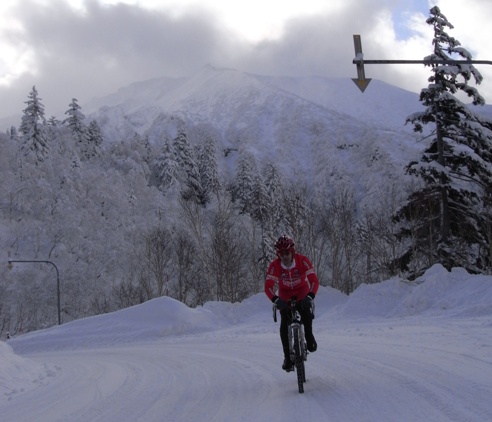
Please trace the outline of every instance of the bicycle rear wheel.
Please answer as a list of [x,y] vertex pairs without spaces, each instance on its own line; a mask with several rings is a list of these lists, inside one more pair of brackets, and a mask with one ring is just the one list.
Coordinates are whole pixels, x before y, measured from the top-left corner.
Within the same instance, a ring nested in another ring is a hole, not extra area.
[[302,355],[300,342],[299,339],[299,334],[298,330],[294,330],[294,342],[295,364],[296,370],[298,383],[298,387],[299,393],[303,393],[304,391],[305,373],[304,360]]

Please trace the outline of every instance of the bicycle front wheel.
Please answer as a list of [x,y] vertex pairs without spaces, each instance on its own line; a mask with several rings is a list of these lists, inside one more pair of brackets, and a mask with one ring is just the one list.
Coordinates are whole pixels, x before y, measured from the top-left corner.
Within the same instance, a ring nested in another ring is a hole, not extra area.
[[303,393],[304,391],[305,374],[304,359],[302,355],[301,347],[299,339],[299,334],[298,330],[294,330],[294,344],[295,362],[298,384],[299,393]]

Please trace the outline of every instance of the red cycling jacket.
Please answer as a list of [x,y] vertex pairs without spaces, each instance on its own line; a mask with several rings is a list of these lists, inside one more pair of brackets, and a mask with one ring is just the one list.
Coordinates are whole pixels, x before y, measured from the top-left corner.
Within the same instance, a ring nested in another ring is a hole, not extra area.
[[[294,296],[299,301],[303,299],[311,292],[316,295],[319,287],[319,281],[310,261],[306,256],[295,253],[291,267],[287,268],[283,266],[279,257],[271,262],[268,269],[264,288],[266,294],[271,301],[275,295],[286,301],[290,300]],[[278,289],[277,293],[275,289]]]

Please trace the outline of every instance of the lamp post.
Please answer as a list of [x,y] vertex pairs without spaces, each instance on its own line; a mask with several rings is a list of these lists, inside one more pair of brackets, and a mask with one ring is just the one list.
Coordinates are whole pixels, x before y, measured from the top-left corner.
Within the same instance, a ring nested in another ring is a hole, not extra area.
[[59,271],[57,267],[52,261],[44,260],[13,260],[9,259],[8,261],[9,269],[12,269],[12,263],[46,263],[51,265],[55,268],[57,277],[57,298],[58,318],[58,325],[61,325],[61,314],[60,293],[60,284]]

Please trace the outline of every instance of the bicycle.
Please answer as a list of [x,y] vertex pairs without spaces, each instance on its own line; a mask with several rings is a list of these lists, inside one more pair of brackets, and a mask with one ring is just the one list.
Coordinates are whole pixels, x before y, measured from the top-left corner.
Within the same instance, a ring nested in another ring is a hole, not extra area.
[[[288,312],[290,312],[290,323],[288,327],[289,348],[290,358],[295,368],[297,376],[299,393],[304,393],[304,384],[306,381],[305,361],[307,361],[307,354],[308,356],[307,346],[304,333],[304,328],[301,320],[301,316],[299,312],[296,308],[297,301],[295,297],[288,302]],[[274,304],[273,309],[273,317],[275,322],[277,322],[277,308]],[[314,315],[313,309],[310,310]]]

